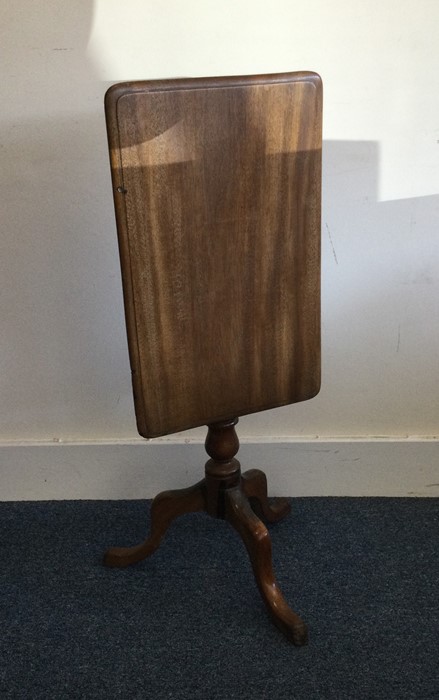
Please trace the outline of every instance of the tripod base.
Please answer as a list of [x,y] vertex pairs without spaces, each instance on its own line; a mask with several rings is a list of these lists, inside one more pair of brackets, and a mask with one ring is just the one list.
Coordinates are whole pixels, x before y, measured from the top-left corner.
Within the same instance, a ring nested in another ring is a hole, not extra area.
[[[189,488],[162,492],[154,499],[151,510],[151,526],[150,535],[141,545],[125,548],[112,548],[104,555],[104,565],[112,567],[124,567],[149,557],[158,547],[170,524],[178,517],[186,513],[204,511],[215,517],[223,518],[230,523],[242,538],[248,552],[257,585],[272,620],[288,639],[296,645],[307,644],[307,629],[303,621],[287,604],[280,590],[273,573],[271,539],[267,529],[257,513],[269,522],[276,522],[288,514],[290,509],[287,499],[278,499],[275,505],[270,504],[267,494],[267,481],[263,471],[252,469],[241,475],[239,462],[233,458],[226,460],[210,459],[206,465],[206,478]],[[226,437],[224,430],[234,430],[237,419],[210,427],[205,449],[218,458],[218,451],[212,447],[212,433],[223,430],[222,438]],[[220,438],[223,447],[225,442]]]

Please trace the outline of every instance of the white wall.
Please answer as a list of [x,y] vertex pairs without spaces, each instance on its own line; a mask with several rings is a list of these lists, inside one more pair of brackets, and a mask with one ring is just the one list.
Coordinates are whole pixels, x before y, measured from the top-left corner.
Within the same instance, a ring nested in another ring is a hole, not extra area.
[[[309,69],[320,72],[325,85],[323,241],[323,384],[321,394],[311,402],[241,419],[240,434],[254,439],[353,436],[434,436],[438,435],[439,379],[437,359],[439,340],[439,53],[437,43],[439,4],[434,0],[343,0],[273,1],[148,0],[70,0],[15,0],[0,9],[1,80],[0,139],[1,234],[0,241],[0,441],[130,440],[135,434],[103,110],[103,95],[108,85],[119,80],[182,76],[244,74]],[[201,437],[203,429],[187,435]]]

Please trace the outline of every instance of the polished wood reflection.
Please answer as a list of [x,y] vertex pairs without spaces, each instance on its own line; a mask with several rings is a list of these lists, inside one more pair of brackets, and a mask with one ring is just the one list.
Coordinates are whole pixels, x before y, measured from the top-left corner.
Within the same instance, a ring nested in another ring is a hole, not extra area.
[[322,90],[320,78],[314,73],[289,73],[277,75],[139,82],[112,86],[105,98],[130,354],[138,430],[145,437],[154,437],[311,398],[320,390],[320,261],[321,131]]
[[307,642],[306,626],[286,603],[273,574],[270,536],[262,520],[273,523],[289,513],[287,500],[269,501],[265,473],[252,469],[241,475],[235,426],[239,416],[313,398],[320,389],[320,272],[322,85],[320,77],[311,71],[266,75],[145,81],[117,84],[107,91],[105,106],[136,418],[139,435],[151,438],[207,424],[205,478],[191,488],[158,494],[152,505],[150,537],[135,547],[110,549],[105,556],[107,566],[128,566],[154,553],[172,521],[184,513],[199,511],[227,520],[245,542],[257,584],[271,618],[291,642],[299,645]]

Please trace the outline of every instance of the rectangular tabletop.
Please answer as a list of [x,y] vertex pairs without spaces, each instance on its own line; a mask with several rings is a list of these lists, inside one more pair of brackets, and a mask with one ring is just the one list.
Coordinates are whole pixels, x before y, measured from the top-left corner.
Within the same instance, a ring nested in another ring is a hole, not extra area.
[[320,236],[322,91],[320,78],[314,73],[293,73],[268,76],[139,82],[114,85],[106,95],[106,111],[130,353],[138,431],[147,438],[311,398],[320,387]]

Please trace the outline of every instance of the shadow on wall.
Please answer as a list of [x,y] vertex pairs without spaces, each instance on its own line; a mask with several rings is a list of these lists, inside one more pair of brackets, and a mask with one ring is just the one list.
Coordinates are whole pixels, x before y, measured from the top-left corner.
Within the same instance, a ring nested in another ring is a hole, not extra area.
[[129,368],[125,343],[124,326],[103,107],[104,87],[85,56],[92,19],[93,3],[76,0],[73,4],[17,1],[4,14],[5,57],[0,138],[1,148],[2,230],[0,262],[2,289],[0,356],[1,360],[1,397],[6,410],[1,411],[0,435],[4,438],[42,438],[130,433],[131,402],[123,402],[123,393],[129,383]]
[[352,434],[373,435],[436,434],[438,429],[439,385],[435,348],[439,341],[438,285],[439,281],[439,195],[381,202],[377,198],[380,165],[379,146],[376,142],[326,141],[324,145],[324,193],[322,231],[324,255],[323,280],[323,322],[325,331],[323,389],[319,410],[323,415],[327,410],[326,434],[345,434],[344,426],[348,427]]
[[[3,221],[0,260],[2,287],[0,357],[2,402],[0,433],[2,439],[100,438],[136,436],[132,401],[102,97],[106,88],[84,56],[92,18],[92,2],[65,4],[26,3],[19,0],[5,12],[5,61],[0,138],[3,167],[1,173]],[[311,402],[269,412],[243,420],[241,434],[316,435],[435,434],[439,395],[436,350],[439,341],[438,294],[439,262],[439,196],[378,202],[379,144],[372,142],[327,141],[324,145],[323,260],[323,381],[321,394]]]

